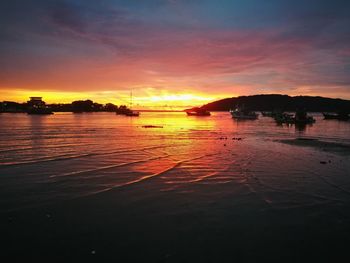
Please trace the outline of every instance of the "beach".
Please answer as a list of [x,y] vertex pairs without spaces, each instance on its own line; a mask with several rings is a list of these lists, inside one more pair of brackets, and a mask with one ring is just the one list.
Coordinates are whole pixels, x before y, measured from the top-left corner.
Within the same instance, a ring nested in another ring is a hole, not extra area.
[[333,262],[347,256],[347,247],[350,241],[350,123],[323,119],[321,114],[315,113],[316,123],[300,128],[293,125],[277,125],[272,118],[260,116],[258,120],[235,121],[228,112],[218,112],[209,117],[186,116],[183,112],[170,113],[146,112],[135,118],[117,116],[113,113],[61,113],[48,116],[29,116],[25,114],[0,114],[0,191],[2,247],[3,254],[14,260],[73,262],[87,261],[106,262]]

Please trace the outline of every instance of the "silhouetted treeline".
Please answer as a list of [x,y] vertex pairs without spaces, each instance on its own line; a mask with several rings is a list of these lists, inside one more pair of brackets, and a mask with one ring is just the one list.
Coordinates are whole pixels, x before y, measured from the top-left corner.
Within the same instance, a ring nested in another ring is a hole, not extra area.
[[271,95],[261,95],[243,96],[223,99],[202,106],[205,110],[214,111],[227,111],[235,108],[244,106],[246,109],[258,111],[272,111],[274,110],[291,111],[302,108],[308,111],[315,112],[334,112],[345,111],[350,112],[350,100],[334,99],[321,97],[305,96],[297,96],[293,97],[286,95],[281,95],[273,94]]
[[25,112],[27,109],[27,103],[20,103],[8,101],[2,101],[4,102],[0,102],[0,112],[10,112],[10,113]]
[[[52,111],[57,112],[74,112],[78,113],[83,112],[116,112],[120,108],[124,109],[125,105],[118,106],[111,103],[103,104],[96,103],[91,100],[81,100],[77,101],[73,101],[72,103],[68,103],[48,104],[47,105]],[[0,103],[0,112],[8,112],[13,113],[26,112],[28,109],[28,103],[21,103],[5,101]]]
[[[350,100],[334,99],[321,97],[301,96],[293,97],[286,95],[271,94],[273,95],[261,95],[243,96],[223,99],[202,106],[201,108],[210,111],[227,111],[235,108],[238,106],[244,106],[246,109],[258,111],[271,111],[275,110],[292,111],[302,108],[308,111],[319,112],[350,112]],[[48,104],[47,105],[53,112],[103,112],[115,112],[122,111],[127,107],[124,105],[118,106],[111,103],[103,104],[96,103],[91,100],[81,100],[70,103]],[[0,103],[0,112],[26,112],[29,104],[5,101]]]

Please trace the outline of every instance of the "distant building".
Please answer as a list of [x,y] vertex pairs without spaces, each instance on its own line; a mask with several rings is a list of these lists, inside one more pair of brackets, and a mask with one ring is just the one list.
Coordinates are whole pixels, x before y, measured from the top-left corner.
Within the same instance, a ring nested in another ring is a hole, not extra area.
[[31,100],[27,101],[28,108],[43,108],[45,107],[45,103],[42,99],[42,97],[30,97],[30,99]]
[[30,114],[53,114],[53,113],[50,107],[47,107],[45,103],[42,99],[42,97],[30,97],[30,99],[27,103],[27,113]]

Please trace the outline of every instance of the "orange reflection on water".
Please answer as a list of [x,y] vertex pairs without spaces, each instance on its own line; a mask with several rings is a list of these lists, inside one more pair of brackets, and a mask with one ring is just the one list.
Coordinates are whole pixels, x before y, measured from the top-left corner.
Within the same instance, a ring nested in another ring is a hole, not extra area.
[[[219,164],[217,161],[218,156],[228,151],[223,140],[219,140],[222,136],[220,132],[221,128],[216,125],[222,121],[222,117],[214,114],[210,117],[205,117],[187,116],[185,112],[180,113],[147,113],[141,114],[142,118],[136,118],[130,119],[131,123],[140,130],[140,136],[146,139],[149,143],[161,145],[158,149],[152,149],[151,154],[155,159],[132,166],[132,170],[142,175],[141,180],[148,179],[157,180],[157,181],[169,186],[162,190],[168,189],[168,190],[183,184],[198,182],[209,179],[214,176],[219,172],[227,169],[227,162],[223,159]],[[152,125],[156,128],[142,128],[146,125]],[[220,180],[227,180],[226,176],[221,176]],[[225,117],[224,121],[227,121]]]
[[[300,136],[329,140],[329,133],[334,139],[348,140],[349,123],[328,122],[317,118],[317,123],[301,133],[293,127],[279,126],[270,118],[261,118],[255,121],[234,121],[228,113],[215,113],[208,117],[188,117],[185,112],[167,113],[150,113],[142,112],[140,117],[119,116],[113,113],[101,113],[77,114],[65,113],[46,116],[33,116],[25,114],[0,114],[2,123],[0,136],[1,164],[6,166],[6,174],[16,176],[20,174],[31,179],[25,183],[33,184],[34,189],[37,182],[47,182],[55,189],[55,193],[64,192],[66,196],[86,195],[118,187],[137,185],[143,188],[150,187],[156,191],[176,190],[180,192],[202,191],[204,195],[215,194],[217,190],[220,194],[232,193],[233,186],[240,185],[238,191],[253,193],[261,188],[274,189],[286,189],[299,186],[295,183],[300,173],[308,175],[321,168],[320,161],[325,157],[325,153],[308,147],[295,146],[295,137]],[[348,169],[346,161],[342,161],[343,166],[322,166],[322,172],[327,167],[340,174]],[[266,202],[279,201],[265,192],[262,196]],[[156,128],[144,128],[145,125],[152,125]],[[317,141],[312,141],[314,149],[317,145]],[[284,139],[293,143],[281,143]],[[201,187],[208,185],[207,191]]]

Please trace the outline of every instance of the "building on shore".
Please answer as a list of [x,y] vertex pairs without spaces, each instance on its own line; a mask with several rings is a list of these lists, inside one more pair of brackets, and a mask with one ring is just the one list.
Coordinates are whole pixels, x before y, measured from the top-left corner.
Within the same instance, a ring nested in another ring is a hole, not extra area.
[[42,97],[30,97],[30,99],[31,100],[27,101],[27,113],[30,114],[53,114],[53,113],[50,108],[46,106],[46,104],[42,99]]

